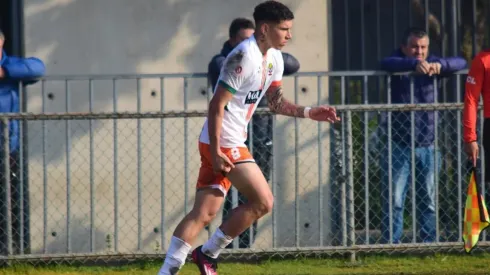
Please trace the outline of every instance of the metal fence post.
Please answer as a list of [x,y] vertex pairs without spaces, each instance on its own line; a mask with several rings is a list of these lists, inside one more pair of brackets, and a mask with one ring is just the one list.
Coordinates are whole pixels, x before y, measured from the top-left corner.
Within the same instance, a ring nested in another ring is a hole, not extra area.
[[[348,246],[351,247],[355,246],[356,240],[355,232],[354,201],[354,177],[353,154],[353,142],[352,119],[352,111],[348,110],[346,115],[347,119],[347,134],[346,132],[347,140],[348,166],[348,170],[347,175],[348,179],[347,186],[347,203],[348,219],[347,223],[348,241]],[[356,253],[351,251],[350,256],[351,261],[355,261],[356,257]]]
[[6,239],[7,256],[13,255],[12,225],[12,219],[11,212],[12,208],[11,201],[11,195],[10,172],[10,159],[9,130],[9,119],[4,117],[2,118],[3,132],[3,161],[4,187],[5,193],[4,202],[5,203],[3,216],[4,215],[6,221],[5,225]]

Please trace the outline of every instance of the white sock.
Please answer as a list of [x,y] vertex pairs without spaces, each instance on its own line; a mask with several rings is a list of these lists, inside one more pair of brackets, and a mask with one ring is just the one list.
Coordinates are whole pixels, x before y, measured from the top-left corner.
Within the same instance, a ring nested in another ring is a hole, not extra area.
[[158,274],[159,275],[175,275],[181,268],[184,264],[191,248],[191,245],[180,239],[174,236],[172,236],[168,251],[167,252],[165,260]]
[[218,228],[208,241],[202,246],[202,252],[208,256],[215,259],[219,256],[220,252],[233,241],[233,238],[227,236]]

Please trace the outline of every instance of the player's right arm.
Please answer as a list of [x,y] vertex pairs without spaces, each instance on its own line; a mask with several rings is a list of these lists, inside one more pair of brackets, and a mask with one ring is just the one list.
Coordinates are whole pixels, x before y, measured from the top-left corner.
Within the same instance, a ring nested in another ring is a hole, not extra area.
[[467,77],[465,85],[464,110],[463,111],[463,136],[465,144],[465,150],[468,156],[476,167],[476,161],[478,154],[478,150],[476,129],[477,111],[484,80],[485,72],[485,68],[481,56],[478,56],[473,59],[470,70]]
[[230,169],[234,167],[230,160],[221,152],[220,141],[221,132],[223,119],[226,105],[232,100],[234,94],[241,89],[242,86],[247,79],[253,72],[253,68],[247,58],[242,51],[238,50],[232,52],[226,59],[222,67],[214,95],[210,103],[208,113],[208,133],[210,141],[210,147],[213,160],[213,169],[218,173],[227,173]]
[[227,88],[223,83],[218,82],[215,93],[209,105],[208,116],[208,127],[211,153],[213,160],[213,167],[216,173],[221,172],[227,173],[233,166],[230,160],[225,155],[221,153],[220,146],[220,138],[222,123],[226,104],[232,99],[233,95]]

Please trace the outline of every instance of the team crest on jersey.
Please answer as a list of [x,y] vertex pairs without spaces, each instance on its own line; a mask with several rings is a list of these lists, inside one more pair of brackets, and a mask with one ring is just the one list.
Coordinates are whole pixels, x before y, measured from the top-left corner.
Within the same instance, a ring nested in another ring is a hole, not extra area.
[[272,76],[273,68],[273,67],[272,63],[269,63],[268,66],[268,75],[271,76]]
[[225,68],[227,72],[236,74],[240,74],[241,73],[243,69],[241,65],[242,60],[244,56],[244,52],[240,50],[238,50],[228,57],[226,60]]
[[258,100],[261,94],[262,90],[257,90],[259,91],[250,91],[247,95],[245,99],[244,105],[245,104],[255,104]]

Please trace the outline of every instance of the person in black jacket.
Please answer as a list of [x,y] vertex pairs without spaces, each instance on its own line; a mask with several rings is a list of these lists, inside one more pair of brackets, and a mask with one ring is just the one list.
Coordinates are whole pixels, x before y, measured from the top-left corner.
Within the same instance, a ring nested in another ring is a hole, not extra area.
[[[255,161],[262,171],[267,181],[270,181],[272,153],[272,139],[273,131],[271,115],[259,115],[257,114],[252,116],[252,131],[249,135],[246,144],[249,148],[251,147]],[[208,66],[208,80],[214,91],[219,77],[221,68],[226,57],[235,47],[254,33],[255,25],[251,20],[244,18],[236,18],[231,23],[229,29],[229,38],[224,44],[221,52],[213,57]],[[284,77],[296,73],[299,69],[300,65],[297,59],[291,55],[283,52],[282,54],[284,61]],[[255,222],[252,229],[253,233],[251,237],[249,229],[239,236],[239,248],[249,248],[253,241],[257,226]],[[232,192],[228,192],[224,205],[223,219],[226,219],[227,214],[233,208],[232,199]],[[267,98],[263,97],[257,107],[267,107]],[[245,203],[245,197],[238,193],[238,204]]]

